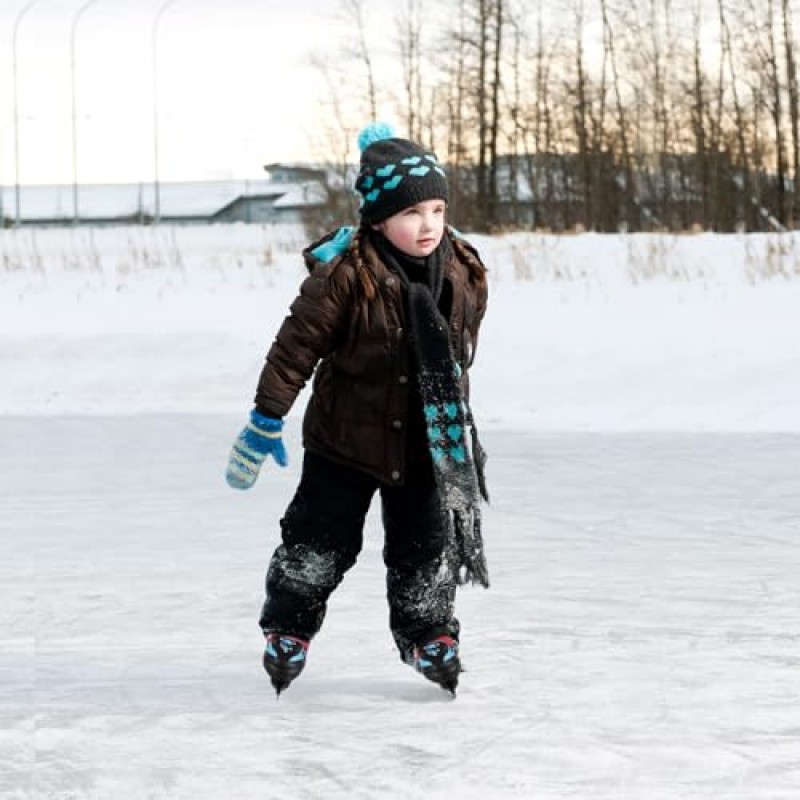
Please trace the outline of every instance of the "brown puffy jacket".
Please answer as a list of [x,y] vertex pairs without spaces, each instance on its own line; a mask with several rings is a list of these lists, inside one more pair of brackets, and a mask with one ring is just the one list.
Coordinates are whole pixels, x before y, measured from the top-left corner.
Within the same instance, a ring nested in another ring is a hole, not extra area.
[[[310,275],[304,282],[270,349],[259,381],[255,402],[261,412],[276,417],[285,416],[315,369],[313,388],[303,421],[303,441],[305,448],[367,472],[387,484],[401,485],[405,476],[410,391],[414,384],[410,370],[404,290],[401,280],[382,263],[367,237],[361,243],[364,264],[377,290],[376,297],[366,302],[346,229],[319,240],[303,252]],[[485,270],[476,251],[461,238],[443,267],[444,280],[449,283],[452,299],[449,319],[451,343],[456,360],[461,364],[465,395],[468,391],[467,369],[472,361],[487,300]],[[474,273],[484,276],[476,281]]]

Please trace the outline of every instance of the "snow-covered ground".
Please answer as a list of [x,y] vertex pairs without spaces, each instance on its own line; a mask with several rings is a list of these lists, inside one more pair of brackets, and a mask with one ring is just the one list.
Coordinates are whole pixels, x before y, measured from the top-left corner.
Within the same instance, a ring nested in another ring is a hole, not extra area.
[[[550,237],[518,235],[478,241],[491,270],[491,300],[475,373],[475,408],[486,424],[537,430],[800,430],[800,236],[596,236]],[[250,400],[263,357],[302,277],[301,231],[232,224],[228,226],[3,232],[0,242],[0,413],[23,414],[177,412],[243,412]]]
[[491,457],[487,541],[493,584],[491,590],[465,589],[459,599],[465,673],[455,702],[399,664],[387,630],[378,508],[371,512],[363,556],[335,596],[303,677],[277,702],[261,670],[258,615],[265,564],[278,539],[278,521],[298,481],[300,404],[287,423],[290,469],[269,468],[250,493],[233,493],[222,480],[227,451],[247,412],[261,361],[301,277],[298,233],[232,226],[190,229],[2,232],[0,243],[0,797],[9,799],[358,798],[599,798],[610,800],[796,800],[800,783],[800,337],[800,241],[792,237],[508,237],[478,240],[492,270],[492,297],[474,374],[475,407]]

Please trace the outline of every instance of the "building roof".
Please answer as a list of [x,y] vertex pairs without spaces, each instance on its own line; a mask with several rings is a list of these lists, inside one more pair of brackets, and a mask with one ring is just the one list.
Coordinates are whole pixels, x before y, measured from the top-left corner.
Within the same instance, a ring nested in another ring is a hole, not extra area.
[[[159,196],[160,213],[163,218],[184,219],[197,219],[210,218],[240,198],[255,198],[271,200],[276,207],[286,197],[283,207],[299,207],[318,204],[324,201],[325,191],[318,183],[277,183],[267,180],[228,180],[199,182],[165,182],[160,184]],[[152,182],[137,184],[87,184],[78,186],[78,209],[80,218],[101,220],[151,218],[155,216],[155,188]],[[20,215],[25,222],[68,220],[74,215],[73,185],[68,185],[20,186]],[[4,186],[2,190],[2,206],[4,219],[14,219],[16,199],[14,187]]]
[[316,181],[309,181],[299,184],[284,184],[284,186],[290,186],[289,190],[278,198],[272,205],[276,208],[301,208],[323,204],[327,197],[325,189]]

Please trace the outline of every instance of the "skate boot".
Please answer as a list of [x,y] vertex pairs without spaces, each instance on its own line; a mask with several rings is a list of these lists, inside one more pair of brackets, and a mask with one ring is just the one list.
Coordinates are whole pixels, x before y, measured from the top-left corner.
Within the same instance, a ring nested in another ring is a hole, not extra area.
[[440,635],[423,645],[415,647],[413,655],[413,665],[415,669],[428,679],[455,696],[461,667],[458,652],[458,641],[447,635]]
[[265,634],[265,648],[263,658],[263,665],[270,678],[278,696],[285,689],[299,676],[305,665],[309,642],[294,636],[271,632]]

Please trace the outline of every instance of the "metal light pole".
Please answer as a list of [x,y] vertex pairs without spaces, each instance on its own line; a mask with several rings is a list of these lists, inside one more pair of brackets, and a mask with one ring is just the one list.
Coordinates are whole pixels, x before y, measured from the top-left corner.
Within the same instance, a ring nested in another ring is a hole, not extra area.
[[159,224],[161,216],[160,178],[160,155],[159,130],[160,124],[159,89],[158,30],[160,21],[168,8],[179,0],[165,0],[159,8],[153,20],[151,37],[152,67],[153,128],[154,207],[154,222]]
[[15,184],[15,226],[19,226],[21,222],[20,171],[20,151],[18,89],[18,53],[17,49],[18,39],[18,30],[23,19],[28,12],[39,0],[30,0],[22,9],[16,17],[13,28],[12,43],[13,118],[14,140]]
[[72,135],[73,185],[72,191],[73,197],[73,224],[78,224],[79,218],[78,167],[78,123],[76,77],[76,33],[78,22],[86,10],[99,0],[85,0],[74,15],[72,22],[70,40],[71,86]]

